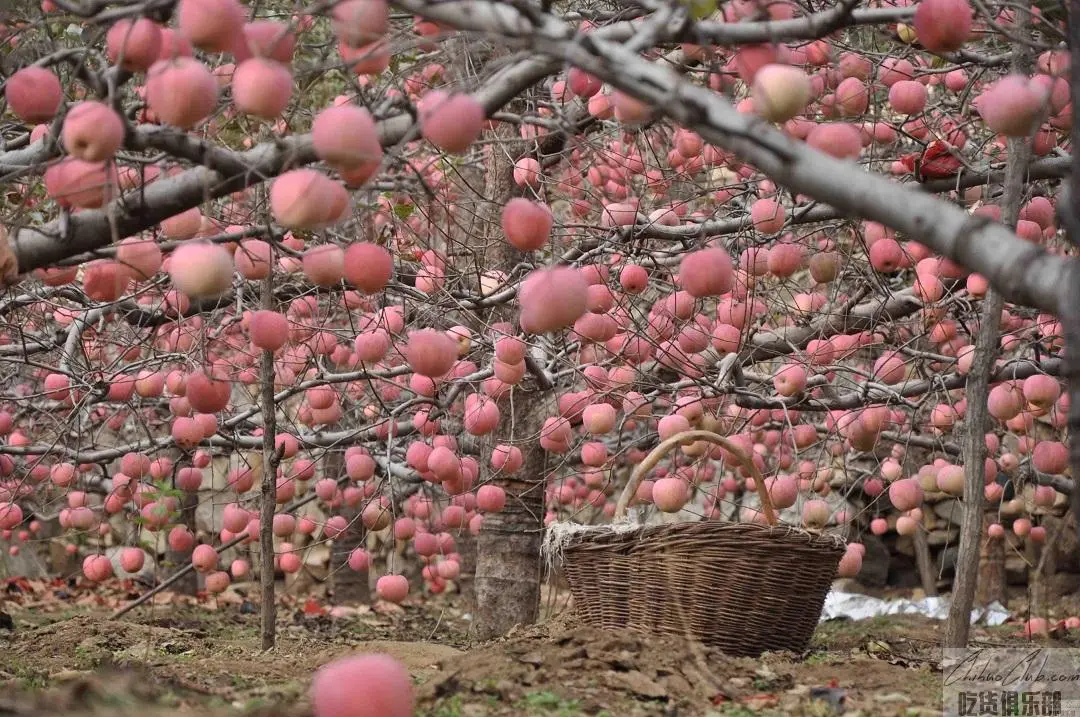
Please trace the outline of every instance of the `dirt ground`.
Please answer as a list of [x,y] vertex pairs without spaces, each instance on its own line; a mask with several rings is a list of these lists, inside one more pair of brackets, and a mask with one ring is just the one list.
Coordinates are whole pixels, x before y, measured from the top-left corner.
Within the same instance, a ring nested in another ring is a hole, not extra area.
[[[713,715],[731,717],[786,715],[914,715],[940,714],[940,622],[908,616],[823,624],[806,655],[768,654],[759,659],[734,658],[686,640],[601,631],[581,626],[567,609],[556,606],[542,623],[486,644],[469,641],[469,620],[456,598],[417,600],[402,607],[383,605],[331,609],[312,600],[303,605],[287,597],[279,613],[279,646],[266,654],[258,649],[258,615],[240,590],[215,600],[164,596],[157,603],[112,621],[108,612],[131,594],[130,585],[92,592],[79,584],[14,581],[0,583],[15,629],[0,631],[0,713],[20,717],[89,717],[93,715],[260,715],[264,717],[306,717],[311,714],[306,694],[312,673],[329,659],[354,652],[383,651],[401,660],[414,675],[420,717],[522,715],[633,717],[639,715]],[[1017,625],[977,629],[972,637],[985,644],[1018,643]]]

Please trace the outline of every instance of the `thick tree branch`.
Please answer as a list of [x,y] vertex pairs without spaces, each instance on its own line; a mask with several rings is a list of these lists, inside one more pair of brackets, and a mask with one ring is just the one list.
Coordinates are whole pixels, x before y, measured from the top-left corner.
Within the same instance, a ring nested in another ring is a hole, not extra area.
[[690,129],[697,131],[705,140],[729,150],[793,192],[811,196],[849,214],[878,221],[983,275],[1007,300],[1053,312],[1058,310],[1060,288],[1067,278],[1067,261],[1023,240],[1002,225],[971,216],[962,209],[859,168],[857,164],[828,156],[788,137],[760,118],[739,113],[723,96],[688,81],[664,65],[650,62],[617,44],[594,35],[581,35],[549,15],[525,14],[511,6],[476,0],[464,0],[431,4],[418,0],[398,0],[397,6],[459,28],[496,33],[577,65]]
[[[953,373],[931,379],[907,381],[886,391],[868,387],[864,390],[850,391],[832,398],[813,398],[802,396],[787,398],[776,396],[738,396],[736,404],[745,408],[785,408],[799,410],[849,410],[876,403],[889,404],[900,398],[917,397],[936,391],[947,391],[965,388],[971,389],[971,376],[958,373]],[[1054,358],[1037,363],[1028,359],[1019,359],[998,367],[990,373],[989,384],[1007,380],[1020,380],[1035,375],[1060,375],[1064,361]]]
[[914,7],[893,7],[852,10],[853,6],[859,3],[857,2],[838,2],[834,7],[802,17],[776,21],[722,23],[710,21],[703,21],[693,25],[674,39],[721,45],[733,45],[819,39],[845,26],[885,24],[900,22],[910,19],[914,13]]
[[[317,161],[309,135],[296,135],[272,144],[263,144],[239,154],[206,146],[200,139],[182,137],[167,128],[144,131],[135,142],[159,143],[174,150],[180,155],[207,161],[221,171],[202,166],[154,182],[119,198],[102,209],[81,212],[38,228],[23,227],[13,231],[10,241],[22,273],[48,266],[74,254],[85,253],[150,228],[173,215],[269,179],[289,169]],[[490,114],[497,110],[526,88],[558,69],[559,63],[546,58],[531,58],[505,68],[474,93]],[[411,114],[404,113],[377,123],[383,146],[396,144],[408,135],[414,124]]]
[[[1067,378],[1070,403],[1068,419],[1070,463],[1074,479],[1080,479],[1080,265],[1074,260],[1071,266],[1071,273],[1064,281],[1060,307],[1061,322],[1065,333],[1067,364],[1065,374]],[[1068,199],[1059,204],[1058,211],[1065,219],[1064,223],[1069,241],[1075,246],[1080,246],[1080,153],[1073,152],[1074,163],[1072,175],[1068,187]],[[1069,43],[1072,63],[1080,62],[1080,0],[1070,0],[1067,15]],[[1070,501],[1076,533],[1080,538],[1080,480],[1071,494]],[[1072,72],[1070,78],[1070,93],[1073,98],[1080,96],[1080,72]],[[1073,122],[1071,137],[1074,149],[1080,141],[1080,124]]]
[[[751,218],[747,215],[736,219],[712,220],[666,227],[655,222],[614,229],[623,240],[631,237],[665,239],[677,241],[695,238],[720,236],[737,233],[751,228]],[[940,179],[904,185],[930,193],[945,192],[996,183],[1004,180],[1005,170],[1001,167],[987,167],[978,172],[964,172],[957,178]],[[1072,157],[1052,157],[1030,163],[1026,176],[1029,181],[1061,178],[1070,174],[1073,161]],[[796,208],[788,221],[788,225],[799,225],[844,218],[846,214],[828,205],[816,204],[812,206]]]

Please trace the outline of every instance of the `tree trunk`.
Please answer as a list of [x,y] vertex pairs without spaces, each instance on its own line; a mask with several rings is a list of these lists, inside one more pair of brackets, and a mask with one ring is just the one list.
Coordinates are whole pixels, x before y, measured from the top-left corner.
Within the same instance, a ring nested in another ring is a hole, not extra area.
[[[360,518],[360,510],[343,505],[340,512],[347,522],[347,530],[332,541],[330,569],[333,599],[336,604],[367,603],[371,598],[368,570],[354,571],[347,564],[350,555],[354,549],[362,549],[366,547],[366,530]],[[342,475],[344,452],[334,450],[325,456],[325,478],[337,479]]]
[[1047,608],[1061,597],[1055,585],[1054,577],[1058,568],[1058,553],[1055,549],[1067,528],[1067,520],[1051,521],[1049,525],[1044,524],[1048,531],[1047,541],[1042,546],[1030,540],[1029,558],[1034,566],[1031,575],[1029,585],[1031,612],[1033,616],[1047,617]]
[[459,592],[465,602],[467,610],[471,613],[475,613],[476,605],[475,580],[477,549],[477,542],[475,537],[467,531],[457,540],[457,552],[461,556],[460,573],[455,581]]
[[[973,365],[967,381],[967,406],[966,431],[963,448],[965,479],[963,503],[964,507],[955,582],[944,644],[946,648],[966,648],[970,629],[970,617],[978,578],[984,517],[985,461],[986,455],[985,434],[988,411],[987,407],[989,374],[999,350],[999,330],[1003,299],[998,291],[990,290],[984,298]],[[1002,223],[1011,228],[1015,228],[1024,192],[1025,175],[1031,158],[1031,138],[1009,138],[1008,149],[1002,206]],[[1031,70],[1030,49],[1021,42],[1013,42],[1011,68],[1014,73],[1027,74]],[[1022,38],[1026,37],[1030,18],[1028,12],[1018,12],[1013,32]]]
[[[967,381],[967,412],[964,451],[965,482],[963,499],[964,511],[955,581],[945,643],[945,647],[958,648],[967,646],[971,610],[975,595],[983,527],[986,447],[985,442],[989,374],[999,350],[999,329],[1003,300],[998,291],[990,290],[984,298],[973,365]],[[1004,198],[1002,205],[1002,222],[1009,227],[1015,227],[1023,193],[1024,174],[1031,155],[1029,139],[1025,138],[1009,139]]]
[[475,634],[478,639],[484,640],[505,634],[515,625],[535,623],[539,613],[541,570],[540,552],[543,534],[545,454],[537,439],[546,413],[541,410],[540,395],[518,395],[512,396],[513,406],[510,418],[515,443],[522,448],[524,462],[515,479],[497,481],[507,492],[507,501],[503,511],[486,516],[477,540]]
[[[1070,504],[1078,542],[1080,542],[1080,264],[1074,259],[1072,265],[1072,281],[1068,282],[1061,301],[1059,316],[1065,335],[1065,363],[1063,374],[1067,381],[1067,389],[1070,401],[1068,424],[1071,474],[1074,482],[1070,498]],[[1067,188],[1068,201],[1059,203],[1058,210],[1066,229],[1066,234],[1073,246],[1080,246],[1080,151],[1075,151],[1080,145],[1080,123],[1074,122],[1071,130],[1072,148],[1072,172]],[[1080,67],[1080,0],[1072,0],[1069,4],[1067,35],[1072,67]],[[1070,76],[1070,97],[1080,97],[1080,72],[1072,72]]]
[[[503,401],[501,425],[496,442],[516,445],[522,450],[524,464],[515,476],[495,480],[507,493],[506,505],[501,512],[485,516],[476,546],[474,631],[479,640],[506,634],[514,625],[535,623],[539,613],[541,569],[540,554],[543,533],[545,456],[538,439],[545,416],[555,414],[548,412],[552,394],[550,387],[538,387],[528,378],[512,389],[509,399]],[[497,141],[491,145],[484,182],[484,194],[477,212],[481,222],[469,240],[478,268],[511,271],[522,256],[501,237],[499,218],[502,206],[519,191],[513,180],[514,159],[529,148],[530,144],[516,139],[516,127],[502,122],[495,131]],[[515,320],[517,313],[501,307],[494,310],[488,322]]]
[[1005,540],[1001,538],[992,538],[987,535],[987,528],[993,521],[991,513],[984,513],[981,535],[985,536],[980,542],[978,580],[974,600],[974,605],[985,606],[998,601],[1002,606],[1007,606],[1007,598],[1005,568]]
[[[261,355],[260,377],[261,409],[263,420],[263,471],[261,483],[260,548],[261,624],[261,646],[264,651],[274,647],[276,635],[275,574],[273,536],[273,521],[276,504],[276,476],[279,457],[275,444],[276,426],[276,407],[274,397],[274,375],[273,352],[265,349]],[[261,305],[264,310],[274,310],[272,274],[262,281],[261,294]]]
[[[985,460],[986,453],[985,434],[989,374],[998,352],[1000,314],[1003,306],[1002,296],[991,289],[984,299],[973,365],[967,380],[967,409],[963,447],[965,475],[961,531],[954,583],[944,646],[948,648],[966,648],[970,626],[970,617],[978,575],[980,542],[984,510]],[[1009,171],[1016,176],[1017,165],[1012,152],[1009,154]],[[1015,225],[1015,209],[1011,221]]]
[[1028,537],[1025,547],[1025,557],[1030,567],[1028,573],[1029,617],[1047,617],[1048,598],[1047,591],[1047,582],[1049,557],[1052,552]]
[[[198,493],[185,493],[182,506],[182,522],[195,536],[197,531],[196,522],[196,511],[198,504]],[[175,592],[184,595],[196,595],[198,588],[198,573],[191,571],[175,582],[171,588]],[[178,551],[168,550],[166,554],[166,563],[180,567],[191,562],[192,551]]]
[[[506,507],[499,513],[487,515],[475,543],[475,571],[472,586],[468,537],[463,541],[461,578],[459,584],[466,598],[475,592],[475,633],[481,640],[503,634],[515,625],[535,622],[539,613],[541,569],[540,550],[543,535],[545,455],[537,440],[546,416],[555,415],[554,392],[548,379],[529,376],[512,390],[510,398],[500,401],[501,427],[491,444],[510,443],[522,449],[524,465],[512,479],[499,477],[491,482],[507,490]],[[482,187],[482,194],[473,197],[477,206],[457,238],[470,251],[456,252],[459,271],[478,280],[483,271],[499,270],[510,274],[527,256],[508,245],[500,229],[501,209],[510,198],[526,194],[513,180],[514,163],[523,156],[534,156],[544,168],[554,156],[565,150],[568,139],[596,122],[580,108],[567,111],[564,129],[549,132],[538,140],[521,140],[517,126],[507,122],[497,124],[487,145],[483,179],[473,185]],[[464,319],[475,323],[473,329],[485,333],[493,322],[516,322],[517,311],[503,304],[493,309],[488,317],[473,315]],[[488,462],[484,459],[482,471],[486,474]]]
[[47,542],[49,556],[48,567],[51,573],[65,578],[77,573],[81,570],[78,554],[70,554],[66,551],[64,542],[54,539],[62,536],[65,532],[60,526],[58,518],[54,518],[50,520],[41,520],[41,528],[36,538]]
[[937,579],[934,570],[925,531],[921,526],[914,534],[913,539],[916,561],[921,583],[926,596],[938,596]]

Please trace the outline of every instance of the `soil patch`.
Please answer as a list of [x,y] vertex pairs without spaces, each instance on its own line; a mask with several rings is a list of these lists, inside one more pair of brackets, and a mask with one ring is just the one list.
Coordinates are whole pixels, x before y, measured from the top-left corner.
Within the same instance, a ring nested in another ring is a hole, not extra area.
[[569,714],[604,715],[636,715],[777,714],[829,714],[841,701],[847,709],[863,709],[869,715],[939,713],[934,688],[938,683],[937,659],[930,654],[903,654],[882,642],[875,650],[853,649],[838,652],[816,650],[803,657],[789,654],[768,654],[758,658],[734,658],[689,640],[579,627],[552,631],[543,626],[478,648],[442,663],[438,675],[420,689],[421,704],[434,711],[464,704],[484,704],[485,714],[506,715],[540,712],[542,706]]
[[[61,704],[102,693],[110,696],[104,702],[113,704],[116,693],[125,691],[129,674],[143,675],[135,684],[147,684],[147,690],[130,695],[134,704],[149,702],[173,708],[227,707],[249,711],[286,705],[295,707],[293,714],[304,715],[309,678],[320,666],[340,656],[358,651],[387,653],[403,662],[419,680],[435,673],[437,662],[463,653],[450,645],[419,641],[372,639],[358,619],[336,621],[332,628],[319,616],[297,624],[282,623],[276,648],[266,653],[259,649],[257,617],[206,613],[201,623],[196,617],[152,618],[137,622],[84,614],[35,627],[29,625],[0,637],[0,677],[7,686],[30,691],[59,686]],[[68,694],[67,684],[93,685]]]
[[[204,604],[158,607],[117,621],[97,612],[15,613],[16,630],[0,632],[0,713],[22,717],[173,716],[181,713],[209,717],[244,714],[259,717],[311,717],[307,694],[312,673],[331,659],[354,652],[386,652],[402,661],[415,677],[419,717],[541,717],[678,715],[682,717],[734,717],[794,715],[826,717],[842,706],[847,715],[940,715],[940,646],[942,623],[917,616],[894,616],[857,622],[835,621],[820,626],[806,654],[767,654],[758,659],[734,658],[686,639],[597,630],[582,626],[565,612],[498,640],[480,644],[468,643],[468,620],[450,599],[393,607],[381,606],[329,611],[295,604],[281,609],[278,647],[266,653],[259,649],[258,618],[241,604],[209,609]],[[1022,643],[1015,624],[992,629],[976,628],[973,639],[983,645]]]

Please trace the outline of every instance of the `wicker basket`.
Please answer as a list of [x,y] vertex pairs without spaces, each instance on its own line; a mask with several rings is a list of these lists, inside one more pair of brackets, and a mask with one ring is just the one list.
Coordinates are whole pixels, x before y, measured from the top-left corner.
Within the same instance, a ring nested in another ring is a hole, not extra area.
[[628,505],[644,475],[665,455],[683,442],[702,440],[721,445],[733,454],[754,478],[767,525],[711,521],[645,526],[619,525],[617,529],[582,530],[573,534],[561,551],[563,568],[578,612],[586,623],[599,628],[625,628],[644,633],[685,636],[714,646],[736,656],[755,656],[770,650],[804,651],[818,622],[825,599],[845,549],[842,538],[777,524],[776,515],[763,480],[752,461],[738,446],[713,433],[695,430],[678,434],[659,444],[634,472],[617,503],[616,522],[625,517]]

